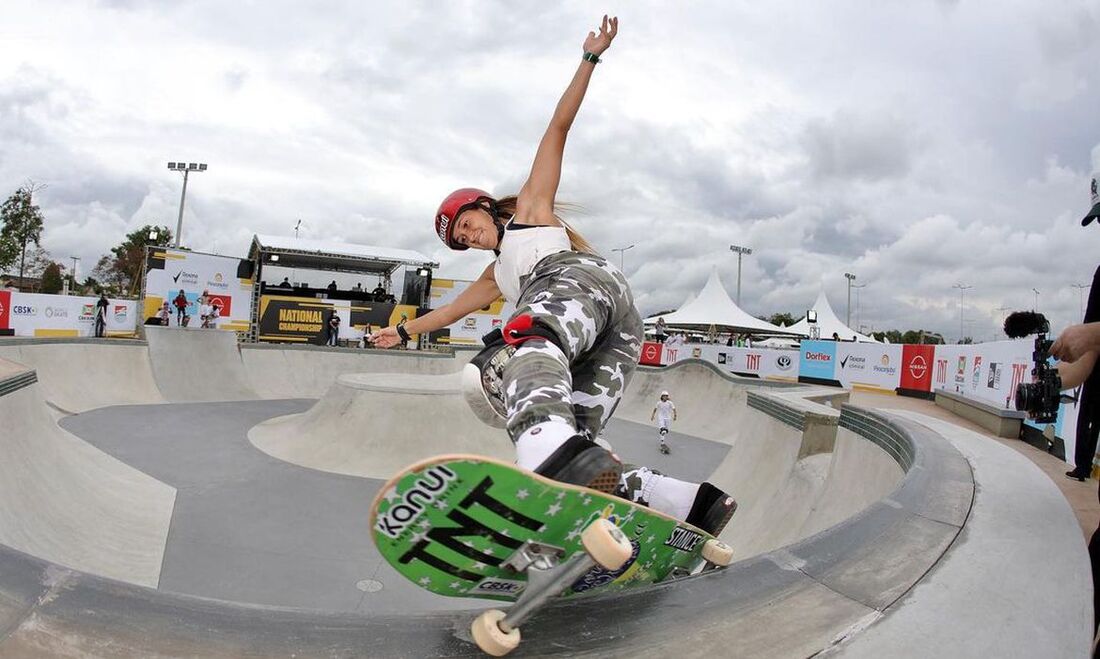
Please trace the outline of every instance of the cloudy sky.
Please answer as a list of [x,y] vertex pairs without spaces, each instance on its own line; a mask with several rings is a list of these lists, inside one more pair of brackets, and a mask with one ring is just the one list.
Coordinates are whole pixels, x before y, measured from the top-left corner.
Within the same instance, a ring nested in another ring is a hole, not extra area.
[[166,168],[168,160],[209,162],[209,171],[190,179],[182,242],[195,250],[243,256],[253,233],[289,234],[302,218],[302,236],[416,249],[442,263],[438,275],[469,279],[488,263],[486,255],[448,252],[433,235],[430,221],[442,196],[466,184],[503,194],[520,187],[554,105],[575,69],[584,37],[605,11],[620,16],[620,34],[597,71],[569,139],[559,199],[583,206],[573,224],[606,254],[625,246],[624,265],[643,314],[678,306],[716,267],[731,295],[736,287],[736,261],[729,244],[749,246],[742,273],[742,306],[752,314],[801,313],[824,287],[841,319],[846,308],[846,271],[857,275],[860,324],[877,329],[921,327],[959,336],[959,283],[966,285],[965,334],[992,340],[1005,309],[1032,308],[1039,289],[1039,308],[1061,327],[1080,317],[1079,290],[1100,263],[1100,227],[1078,225],[1088,206],[1088,175],[1100,168],[1100,6],[1093,0],[869,2],[502,2],[304,3],[128,0],[8,3],[0,30],[0,192],[5,197],[29,179],[47,186],[36,198],[46,215],[44,245],[59,262],[80,255],[86,269],[130,230],[151,222],[175,226],[182,177]]

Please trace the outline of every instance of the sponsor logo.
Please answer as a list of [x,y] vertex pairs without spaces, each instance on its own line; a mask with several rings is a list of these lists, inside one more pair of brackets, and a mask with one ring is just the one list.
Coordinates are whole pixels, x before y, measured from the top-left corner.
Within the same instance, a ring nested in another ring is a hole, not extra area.
[[779,370],[784,371],[790,370],[792,366],[792,361],[790,357],[786,355],[783,355],[776,358],[776,366]]
[[957,363],[957,367],[954,380],[955,384],[960,385],[964,384],[965,380],[966,362],[966,356],[959,356]]
[[865,370],[866,363],[866,359],[865,357],[848,354],[839,362],[842,369],[857,370]]
[[935,380],[937,384],[946,385],[946,379],[948,360],[944,359],[937,359],[935,369]]
[[499,318],[494,318],[491,322],[491,327],[495,329],[495,328],[502,327],[503,323],[503,320]]
[[[44,310],[43,315],[47,318],[67,318],[69,314],[67,309],[56,307],[47,306]],[[83,305],[81,317],[91,317],[94,308],[93,305]]]
[[695,358],[700,358],[701,356],[701,348],[696,347],[692,349],[692,357]]
[[[11,311],[12,315],[29,316],[34,316],[37,314],[37,310],[34,306],[20,305],[12,305]],[[0,313],[2,313],[1,309]]]
[[832,361],[832,356],[827,353],[808,351],[805,354],[805,359],[808,361],[824,362],[828,362]]
[[978,386],[981,368],[982,360],[982,356],[975,356],[973,364],[972,377],[972,388],[976,389]]
[[888,375],[893,375],[897,372],[897,368],[890,365],[890,360],[889,355],[883,354],[880,359],[880,365],[875,365],[872,370],[877,373],[880,373]]
[[656,361],[659,357],[659,353],[660,349],[657,344],[647,344],[645,347],[645,352],[644,356],[646,360]]
[[909,365],[909,372],[912,377],[917,380],[923,379],[926,375],[928,370],[928,365],[923,355],[916,355],[911,361]]
[[624,574],[637,560],[640,550],[640,544],[635,540],[631,540],[632,552],[630,557],[623,566],[613,572],[599,566],[595,567],[579,579],[572,585],[571,590],[577,593],[583,592],[611,583]]
[[884,354],[881,357],[880,361],[882,366],[886,367],[890,365],[890,360],[888,355]]
[[989,366],[989,374],[988,372],[986,387],[990,389],[1000,389],[1001,372],[1003,368],[1001,364],[991,362]]
[[123,322],[126,320],[128,311],[127,307],[124,305],[116,305],[114,308],[114,314],[115,320],[119,322]]
[[451,220],[445,215],[440,214],[439,219],[439,226],[438,231],[440,239],[447,243],[447,229],[449,225]]
[[677,526],[665,541],[664,544],[680,551],[689,552],[693,551],[698,544],[703,539],[703,535],[697,532]]
[[726,364],[727,362],[727,354],[723,352],[719,352],[721,353],[718,353],[717,363],[720,364]]
[[173,281],[177,283],[197,285],[199,278],[197,273],[193,273],[181,270],[173,277]]
[[755,371],[759,370],[760,366],[761,354],[746,354],[745,359],[746,369],[751,371]]
[[477,319],[473,317],[466,317],[464,321],[463,325],[465,329],[477,329]]
[[488,595],[516,595],[523,591],[526,585],[526,582],[505,579],[487,578],[481,581],[465,592],[470,593],[474,593]]
[[223,275],[220,273],[216,273],[214,279],[215,283],[222,283],[223,281]]
[[378,518],[375,528],[391,538],[397,538],[403,530],[416,520],[422,513],[446,488],[447,483],[457,478],[456,474],[446,467],[439,465],[427,470],[407,491],[397,496],[399,501]]

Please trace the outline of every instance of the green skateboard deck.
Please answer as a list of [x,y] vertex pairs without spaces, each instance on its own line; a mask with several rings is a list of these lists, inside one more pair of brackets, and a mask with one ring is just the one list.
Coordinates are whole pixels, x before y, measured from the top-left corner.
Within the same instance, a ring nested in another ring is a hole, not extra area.
[[440,595],[516,601],[527,587],[527,571],[513,569],[508,562],[527,542],[561,549],[560,561],[585,551],[581,543],[581,531],[598,518],[609,519],[625,534],[633,549],[630,559],[617,571],[595,566],[561,592],[561,596],[574,596],[596,590],[623,589],[663,581],[671,576],[686,575],[704,563],[701,552],[711,535],[684,522],[625,500],[582,487],[559,483],[503,462],[474,455],[444,455],[411,465],[384,485],[371,506],[372,539],[382,555],[398,572],[420,587]]

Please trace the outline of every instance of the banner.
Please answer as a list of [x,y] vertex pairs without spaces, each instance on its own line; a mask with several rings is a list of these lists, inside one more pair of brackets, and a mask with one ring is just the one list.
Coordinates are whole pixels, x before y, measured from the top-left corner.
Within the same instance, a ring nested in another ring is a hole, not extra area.
[[[0,329],[10,330],[15,336],[46,337],[71,336],[94,336],[94,322],[98,298],[47,294],[30,294],[13,291],[0,291],[0,303],[5,307],[0,313]],[[106,335],[133,336],[139,320],[137,301],[109,299],[105,324]]]
[[146,264],[145,298],[143,306],[143,319],[156,315],[164,301],[168,301],[171,313],[170,324],[177,325],[177,311],[174,302],[181,290],[187,302],[186,313],[190,318],[189,326],[196,327],[201,323],[198,301],[205,291],[213,305],[219,308],[218,318],[215,322],[218,329],[247,331],[250,325],[253,282],[252,278],[240,278],[236,275],[243,260],[233,257],[226,257],[162,247],[148,249]]
[[643,365],[652,366],[658,366],[662,365],[661,357],[662,355],[662,344],[651,342],[644,342],[642,348],[639,363]]
[[908,344],[903,346],[900,385],[901,389],[924,393],[931,393],[936,346],[930,345],[914,345]]
[[817,382],[838,382],[835,373],[837,341],[811,341],[803,340],[800,345],[799,380],[805,380]]
[[364,303],[356,301],[319,299],[274,295],[263,295],[260,300],[259,337],[260,341],[298,343],[310,343],[316,345],[325,345],[329,335],[328,329],[330,317],[334,312],[340,319],[338,339],[359,341],[366,332],[416,318],[420,311],[414,306],[389,303]]
[[846,388],[863,389],[894,393],[899,385],[903,355],[902,345],[844,342],[823,342],[835,345],[835,357],[833,378]]
[[[435,344],[460,345],[482,345],[482,336],[504,325],[514,311],[514,305],[505,302],[501,297],[488,306],[470,314],[447,327],[431,333],[429,342]],[[473,282],[464,280],[438,279],[433,278],[431,285],[431,309],[437,309],[453,301]]]

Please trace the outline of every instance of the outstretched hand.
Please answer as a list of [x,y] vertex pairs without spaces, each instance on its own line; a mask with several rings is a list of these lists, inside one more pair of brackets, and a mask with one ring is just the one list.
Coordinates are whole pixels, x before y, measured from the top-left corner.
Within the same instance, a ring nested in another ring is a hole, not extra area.
[[1100,322],[1069,326],[1064,330],[1053,344],[1050,351],[1053,356],[1065,362],[1075,362],[1086,353],[1100,348]]
[[618,20],[616,16],[610,18],[604,14],[599,34],[590,31],[583,45],[584,52],[590,52],[598,56],[607,50],[610,46],[617,33]]
[[368,338],[368,342],[375,348],[390,348],[397,345],[402,341],[395,326],[390,326],[378,330],[372,333]]

